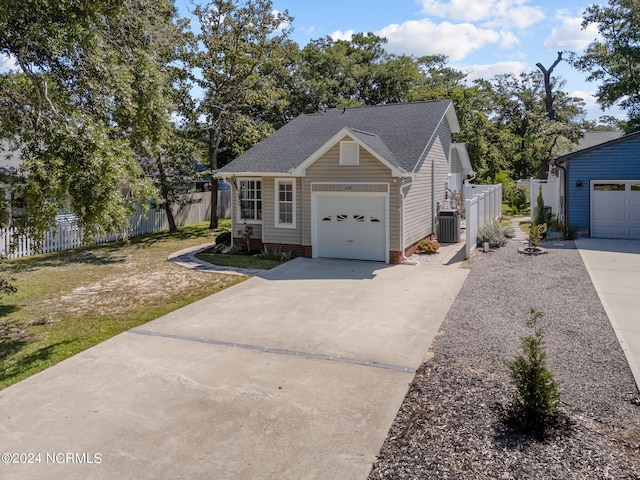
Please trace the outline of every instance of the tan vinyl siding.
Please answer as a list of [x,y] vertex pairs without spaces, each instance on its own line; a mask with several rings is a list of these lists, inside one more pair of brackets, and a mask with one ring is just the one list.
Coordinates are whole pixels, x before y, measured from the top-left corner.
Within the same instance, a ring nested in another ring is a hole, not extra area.
[[457,173],[461,174],[463,173],[463,169],[461,161],[459,157],[458,151],[456,148],[452,148],[454,149],[451,149],[451,172],[449,173]]
[[[302,228],[303,236],[302,241],[303,245],[311,245],[311,183],[320,182],[347,184],[353,182],[353,188],[349,191],[380,191],[378,186],[372,185],[356,185],[366,183],[384,183],[389,185],[389,214],[388,223],[390,230],[390,250],[397,249],[399,242],[399,226],[398,213],[399,207],[398,196],[398,182],[393,182],[390,169],[364,149],[360,147],[359,158],[359,166],[343,166],[339,164],[340,147],[338,143],[319,159],[307,168],[306,176],[303,180],[303,185],[301,198],[302,202]],[[322,191],[322,188],[331,188],[335,191],[334,187],[324,187],[320,185],[315,185],[316,191]]]
[[[447,181],[447,175],[450,171],[450,160],[449,156],[451,140],[451,134],[447,123],[443,122],[437,131],[423,162],[421,163],[412,183],[408,190],[405,200],[405,210],[404,214],[405,228],[404,248],[435,232],[433,228],[434,221],[432,213],[436,210],[431,200],[442,203],[445,198],[445,185]],[[432,199],[432,161],[434,173],[434,198]]]
[[263,214],[263,243],[302,245],[302,233],[301,228],[302,222],[301,193],[300,189],[301,179],[289,178],[295,182],[296,221],[295,222],[296,228],[284,228],[276,227],[276,220],[275,216],[276,210],[276,194],[275,192],[276,178],[263,177],[263,199],[264,203]]

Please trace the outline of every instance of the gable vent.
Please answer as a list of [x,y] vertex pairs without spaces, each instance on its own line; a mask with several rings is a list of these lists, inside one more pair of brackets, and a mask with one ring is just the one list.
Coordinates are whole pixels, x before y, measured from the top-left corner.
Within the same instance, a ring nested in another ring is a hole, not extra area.
[[359,164],[359,146],[357,142],[353,141],[340,141],[340,165],[349,166],[354,166]]

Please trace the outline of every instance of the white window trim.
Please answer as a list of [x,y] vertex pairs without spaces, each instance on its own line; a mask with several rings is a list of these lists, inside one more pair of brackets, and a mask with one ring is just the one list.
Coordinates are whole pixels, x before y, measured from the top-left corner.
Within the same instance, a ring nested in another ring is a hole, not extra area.
[[250,219],[245,219],[241,218],[242,212],[241,200],[240,195],[240,182],[249,181],[259,181],[261,184],[260,190],[261,192],[262,212],[262,216],[264,216],[264,183],[263,178],[259,177],[245,177],[237,179],[238,183],[237,187],[238,191],[236,196],[237,212],[237,222],[241,224],[262,224],[264,220]]
[[340,142],[340,155],[339,164],[343,166],[359,166],[359,150],[360,150],[358,142],[348,140],[344,140]]
[[[288,178],[286,179],[275,179],[274,205],[275,213],[274,223],[276,228],[295,229],[296,227],[296,218],[297,214],[296,203],[296,190],[297,192],[296,183],[297,183],[295,179]],[[292,189],[292,223],[280,223],[280,212],[279,189],[281,184],[291,184],[293,188]]]

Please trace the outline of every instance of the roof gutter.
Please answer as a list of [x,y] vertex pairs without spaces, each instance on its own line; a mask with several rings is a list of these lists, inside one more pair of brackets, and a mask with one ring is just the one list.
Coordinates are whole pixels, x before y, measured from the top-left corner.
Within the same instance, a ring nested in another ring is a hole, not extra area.
[[406,226],[405,217],[405,201],[407,193],[404,189],[412,185],[413,177],[407,176],[402,178],[409,180],[403,185],[401,185],[399,189],[400,193],[400,205],[401,213],[400,211],[401,223],[402,226],[401,231],[401,236],[400,240],[402,261],[404,262],[408,258],[405,254],[405,236],[406,238],[405,231]]

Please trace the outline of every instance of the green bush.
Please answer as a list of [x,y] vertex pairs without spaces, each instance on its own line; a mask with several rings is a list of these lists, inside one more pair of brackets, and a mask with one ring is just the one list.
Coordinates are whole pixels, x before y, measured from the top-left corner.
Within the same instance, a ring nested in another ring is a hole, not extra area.
[[523,185],[519,184],[513,183],[503,192],[506,199],[513,213],[516,214],[525,210],[528,206],[527,191],[527,187]]
[[424,239],[419,242],[417,248],[416,252],[419,254],[435,254],[441,246],[438,241],[434,240]]
[[231,232],[223,232],[218,235],[215,240],[215,244],[217,245],[221,245],[230,246],[231,244]]
[[541,240],[546,233],[547,229],[547,223],[537,225],[531,224],[529,231],[529,242],[530,246],[535,247],[539,246]]
[[559,385],[554,378],[553,373],[546,368],[546,353],[544,347],[545,326],[538,322],[544,313],[532,308],[526,325],[533,330],[533,335],[522,337],[521,342],[522,354],[517,354],[514,359],[506,363],[516,390],[516,394],[512,406],[512,414],[524,432],[538,434],[543,432],[553,417],[557,414],[560,401]]

